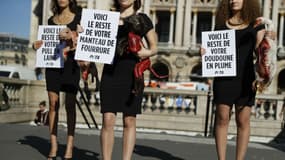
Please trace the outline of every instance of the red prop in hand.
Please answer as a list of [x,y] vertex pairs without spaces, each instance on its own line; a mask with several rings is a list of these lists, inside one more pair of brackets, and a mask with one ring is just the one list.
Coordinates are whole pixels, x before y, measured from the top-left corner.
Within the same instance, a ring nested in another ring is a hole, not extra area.
[[[269,86],[272,81],[276,71],[277,65],[277,57],[276,55],[277,51],[277,47],[275,39],[275,37],[270,37],[266,35],[265,35],[262,40],[258,47],[256,49],[257,61],[256,59],[255,67],[256,79],[255,84],[257,87],[258,91],[262,92],[264,90]],[[270,19],[262,17],[258,17],[256,21],[255,27],[260,26],[258,25],[264,24],[265,26],[266,33],[273,32],[274,32],[274,27],[273,23]]]
[[259,46],[256,50],[258,54],[257,59],[257,65],[259,65],[258,67],[259,71],[259,75],[265,79],[270,79],[270,69],[268,65],[266,64],[268,60],[268,55],[266,54],[270,48],[271,47],[267,40],[265,39],[263,39]]
[[[139,85],[143,85],[143,72],[148,69],[149,69],[154,76],[161,79],[161,78],[165,78],[169,76],[167,75],[161,76],[157,74],[151,66],[151,63],[150,58],[146,58],[144,59],[143,59],[135,65],[134,72],[135,79],[136,79],[134,92],[136,93],[144,87],[142,87]],[[141,43],[142,45],[141,37],[137,35],[132,32],[129,32],[128,37],[128,41],[129,45],[128,48],[129,52],[136,54],[141,50]]]
[[129,52],[136,53],[141,50],[141,38],[140,36],[133,33],[134,32],[129,32],[128,37],[128,48]]

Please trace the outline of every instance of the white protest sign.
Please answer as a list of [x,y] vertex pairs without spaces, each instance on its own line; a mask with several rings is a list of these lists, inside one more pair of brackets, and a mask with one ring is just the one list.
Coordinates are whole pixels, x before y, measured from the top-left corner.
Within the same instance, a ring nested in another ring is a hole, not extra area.
[[75,59],[78,60],[88,61],[102,63],[111,64],[113,60],[115,54],[116,44],[116,40],[119,22],[119,16],[120,16],[119,12],[114,12],[102,10],[87,9],[83,9],[82,14],[81,25],[84,31],[79,34],[75,56]]
[[63,68],[64,63],[62,55],[58,47],[59,43],[59,33],[61,29],[62,29],[67,27],[63,25],[40,25],[38,29],[38,40],[42,40],[43,42],[42,46],[36,51],[37,56],[36,57],[36,67],[47,68]]
[[202,76],[205,77],[217,77],[236,76],[236,50],[235,31],[233,30],[220,30],[218,31],[202,32],[202,46],[206,51],[206,52],[202,57]]

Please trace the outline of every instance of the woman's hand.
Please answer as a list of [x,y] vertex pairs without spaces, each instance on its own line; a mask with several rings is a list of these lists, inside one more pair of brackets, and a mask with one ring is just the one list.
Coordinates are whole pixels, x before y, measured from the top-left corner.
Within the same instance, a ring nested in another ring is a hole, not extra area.
[[152,50],[148,49],[147,50],[141,42],[141,49],[142,50],[138,51],[137,56],[142,59],[148,58],[149,57],[155,54],[152,53]]
[[199,52],[202,57],[206,52],[206,49],[201,47]]
[[82,26],[78,24],[77,23],[77,27],[76,31],[77,33],[81,33],[85,31],[84,30]]
[[40,48],[42,46],[43,42],[42,40],[38,40],[34,42],[32,46],[33,49],[36,50]]

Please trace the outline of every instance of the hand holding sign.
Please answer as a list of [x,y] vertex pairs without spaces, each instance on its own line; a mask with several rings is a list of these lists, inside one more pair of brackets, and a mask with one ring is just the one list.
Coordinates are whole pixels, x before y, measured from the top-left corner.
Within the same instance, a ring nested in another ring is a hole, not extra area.
[[42,40],[38,40],[34,42],[33,45],[33,49],[36,50],[40,48],[42,46],[43,42]]
[[199,52],[201,56],[205,55],[206,53],[206,49],[201,47],[200,50],[200,52]]

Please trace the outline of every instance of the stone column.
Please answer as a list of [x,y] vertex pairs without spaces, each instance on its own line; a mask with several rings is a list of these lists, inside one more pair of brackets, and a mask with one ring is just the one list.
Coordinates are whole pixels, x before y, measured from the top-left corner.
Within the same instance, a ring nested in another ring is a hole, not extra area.
[[279,15],[278,11],[279,12],[280,0],[274,0],[273,3],[272,19],[274,24],[275,24],[275,26],[274,30],[277,31],[278,17],[278,13]]
[[170,22],[169,26],[170,24],[169,29],[169,39],[168,43],[169,45],[173,45],[173,39],[174,25],[174,14],[175,10],[176,9],[172,8],[170,10]]
[[279,36],[278,41],[279,39],[278,47],[282,47],[283,45],[283,41],[284,27],[284,12],[281,12],[280,15],[279,31]]
[[33,12],[33,11],[36,6],[38,2],[38,0],[32,0],[31,3],[31,10],[30,15],[31,13],[30,17],[31,21],[30,19],[30,39],[29,37],[30,42],[29,47],[32,47],[32,43],[37,40],[37,29],[39,24],[38,23],[38,19]]
[[42,19],[43,21],[43,25],[47,25],[49,16],[50,16],[49,11],[50,13],[50,0],[43,0],[43,15]]
[[184,23],[184,27],[183,42],[183,46],[185,47],[189,47],[190,45],[190,35],[191,27],[192,13],[192,9],[191,4],[192,6],[192,0],[186,0],[185,10]]
[[93,9],[94,7],[94,0],[87,0],[87,8],[89,9]]
[[215,25],[216,21],[215,23],[216,17],[216,11],[215,8],[212,12],[212,19],[211,30],[213,31],[215,27]]
[[144,3],[143,12],[148,15],[150,15],[150,8],[151,0],[144,0],[143,3]]
[[152,15],[152,20],[154,28],[155,30],[156,24],[156,12],[155,8],[153,8],[151,9]]
[[175,35],[175,46],[176,46],[180,47],[182,44],[182,37],[183,37],[182,35],[183,31],[182,33],[183,27],[183,22],[184,14],[183,16],[184,10],[184,0],[178,0],[177,5],[176,14],[176,18]]
[[263,17],[270,18],[270,12],[271,0],[264,0],[263,9]]
[[111,6],[112,2],[111,0],[94,0],[96,1],[96,5],[95,8],[98,9],[106,10],[110,10],[110,8],[112,5]]
[[197,25],[197,20],[198,14],[197,9],[194,9],[193,12],[194,16],[193,17],[193,21],[192,36],[192,43],[191,41],[192,46],[195,46],[196,44],[196,39]]

